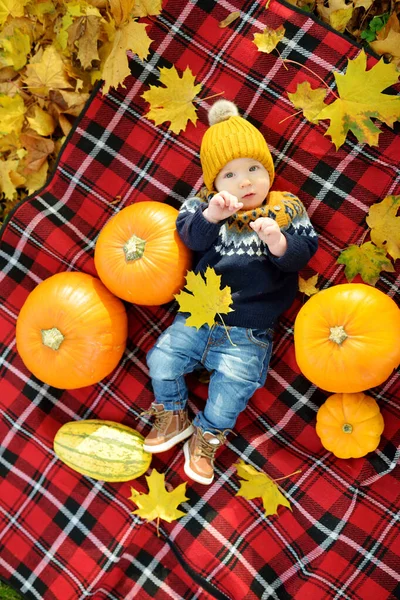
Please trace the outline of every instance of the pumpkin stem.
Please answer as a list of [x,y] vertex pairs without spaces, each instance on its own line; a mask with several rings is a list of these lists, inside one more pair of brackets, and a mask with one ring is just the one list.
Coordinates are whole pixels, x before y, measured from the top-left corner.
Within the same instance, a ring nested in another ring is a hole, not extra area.
[[352,433],[353,429],[352,425],[348,423],[344,423],[342,427],[343,434],[344,433],[348,434]]
[[339,326],[335,326],[330,328],[330,333],[329,340],[330,340],[340,345],[348,338],[348,336],[343,326],[341,325]]
[[146,241],[140,238],[133,234],[124,245],[123,248],[125,254],[125,258],[127,262],[135,261],[143,257]]
[[42,342],[43,344],[53,350],[58,350],[63,342],[64,338],[63,334],[55,327],[45,330],[41,330]]

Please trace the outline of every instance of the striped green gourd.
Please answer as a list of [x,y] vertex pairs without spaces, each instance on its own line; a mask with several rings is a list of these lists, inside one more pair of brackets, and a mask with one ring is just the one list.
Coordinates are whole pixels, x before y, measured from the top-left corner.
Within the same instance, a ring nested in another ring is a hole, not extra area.
[[146,472],[150,464],[152,455],[143,450],[144,438],[140,433],[124,425],[110,421],[93,419],[66,423],[58,431],[54,439],[54,452],[62,462],[74,470],[93,479],[110,482],[120,482],[127,481],[137,478]]

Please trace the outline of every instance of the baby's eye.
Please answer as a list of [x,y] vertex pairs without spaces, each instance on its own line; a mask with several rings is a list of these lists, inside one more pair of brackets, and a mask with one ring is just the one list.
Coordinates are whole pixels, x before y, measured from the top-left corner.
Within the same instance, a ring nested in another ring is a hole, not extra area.
[[231,178],[235,175],[231,172],[228,172],[225,174],[225,178]]
[[255,171],[259,169],[259,166],[257,165],[252,165],[249,169],[250,173],[251,172]]

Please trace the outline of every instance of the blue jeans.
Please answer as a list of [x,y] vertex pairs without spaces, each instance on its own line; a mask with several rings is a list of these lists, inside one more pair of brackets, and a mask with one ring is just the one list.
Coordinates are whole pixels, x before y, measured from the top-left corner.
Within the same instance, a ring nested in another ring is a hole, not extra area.
[[184,375],[191,372],[199,365],[203,365],[211,374],[206,405],[203,411],[198,412],[193,423],[204,431],[214,433],[233,428],[240,412],[244,410],[255,391],[265,384],[272,348],[273,330],[248,329],[240,327],[228,327],[229,335],[234,345],[230,341],[224,326],[216,323],[211,327],[204,325],[198,330],[185,325],[186,317],[178,313],[172,325],[164,331],[148,354],[147,359],[156,403],[163,404],[166,410],[180,410],[186,407],[188,393]]

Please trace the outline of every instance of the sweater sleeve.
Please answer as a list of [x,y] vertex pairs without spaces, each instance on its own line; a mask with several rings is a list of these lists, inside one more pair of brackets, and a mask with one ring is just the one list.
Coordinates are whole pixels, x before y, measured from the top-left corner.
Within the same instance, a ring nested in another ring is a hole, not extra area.
[[177,231],[180,237],[187,247],[195,251],[205,251],[212,245],[218,236],[222,222],[216,223],[211,223],[203,216],[203,212],[209,204],[196,197],[192,197],[185,201],[180,209],[176,223]]
[[282,232],[287,241],[287,248],[285,254],[281,257],[276,257],[269,253],[270,259],[279,269],[285,272],[295,272],[299,271],[305,267],[311,258],[316,252],[318,248],[318,237],[305,210],[304,213],[295,217],[287,229]]

